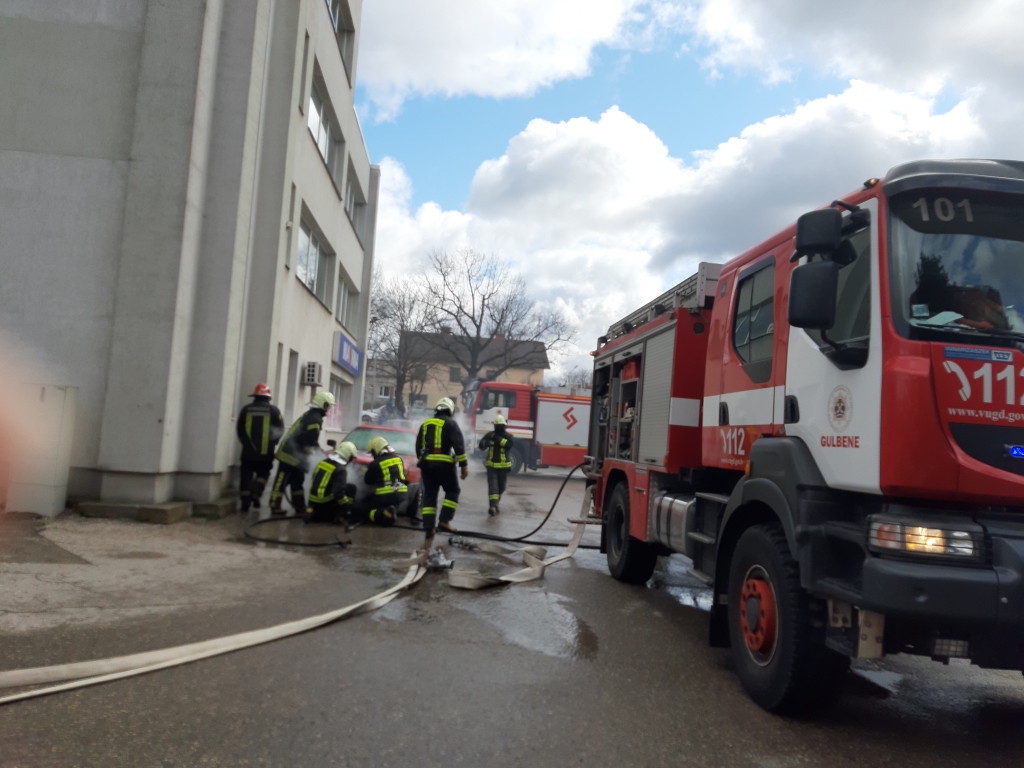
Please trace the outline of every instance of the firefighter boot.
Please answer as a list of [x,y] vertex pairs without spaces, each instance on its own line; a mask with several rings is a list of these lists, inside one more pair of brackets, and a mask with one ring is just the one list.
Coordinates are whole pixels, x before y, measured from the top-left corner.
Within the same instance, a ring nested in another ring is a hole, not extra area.
[[457,529],[454,527],[450,521],[439,521],[437,528],[449,533],[456,533]]

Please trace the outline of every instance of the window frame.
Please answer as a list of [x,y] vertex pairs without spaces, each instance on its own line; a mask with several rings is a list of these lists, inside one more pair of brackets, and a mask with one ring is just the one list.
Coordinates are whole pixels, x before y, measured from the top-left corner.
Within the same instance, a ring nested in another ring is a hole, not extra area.
[[[771,380],[773,371],[775,339],[774,335],[776,300],[776,259],[774,254],[752,264],[742,271],[735,279],[734,292],[735,297],[730,315],[729,339],[732,351],[743,370],[754,383],[763,384]],[[751,333],[752,329],[749,324],[755,309],[753,299],[754,288],[757,276],[770,269],[772,273],[771,288],[767,298],[758,302],[758,312],[771,306],[771,320],[768,326],[770,330],[755,337]],[[751,359],[751,353],[754,342],[769,337],[769,355],[765,358]],[[744,344],[737,345],[736,335],[740,314],[745,313],[748,322],[747,339]],[[744,285],[750,285],[749,305],[744,311],[741,306]],[[746,356],[740,350],[741,346],[747,348]]]
[[341,176],[346,164],[346,142],[318,65],[314,60],[314,70],[307,101],[306,126],[337,193],[341,198]]
[[[294,272],[295,276],[303,285],[310,292],[330,311],[330,305],[333,298],[330,294],[335,258],[335,254],[318,230],[316,226],[310,223],[308,218],[304,213],[300,218]],[[310,256],[315,259],[312,272],[310,272]],[[303,242],[305,237],[306,243],[303,249]]]
[[325,0],[330,20],[334,29],[340,55],[350,87],[352,85],[356,30],[348,0]]

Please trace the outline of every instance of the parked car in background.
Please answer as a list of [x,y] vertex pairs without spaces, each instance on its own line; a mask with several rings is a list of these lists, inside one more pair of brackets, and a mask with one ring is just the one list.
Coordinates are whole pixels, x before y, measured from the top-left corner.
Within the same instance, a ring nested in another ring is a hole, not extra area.
[[374,490],[367,486],[364,479],[366,468],[373,460],[368,453],[368,447],[371,440],[378,436],[383,437],[403,460],[408,487],[407,500],[399,506],[398,513],[418,518],[422,502],[421,470],[416,466],[415,442],[417,430],[410,427],[387,425],[364,424],[351,431],[344,439],[353,443],[360,453],[350,465],[349,480],[357,486],[355,505],[361,508],[371,508],[373,503]]

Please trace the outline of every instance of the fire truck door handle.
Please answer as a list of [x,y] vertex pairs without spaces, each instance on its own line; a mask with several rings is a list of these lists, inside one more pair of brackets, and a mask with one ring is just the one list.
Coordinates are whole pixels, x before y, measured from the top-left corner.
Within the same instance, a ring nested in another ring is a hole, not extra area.
[[798,423],[800,419],[799,403],[795,395],[786,395],[784,402],[784,423],[789,424]]
[[722,401],[719,406],[719,426],[727,426],[729,423],[729,413],[728,404]]

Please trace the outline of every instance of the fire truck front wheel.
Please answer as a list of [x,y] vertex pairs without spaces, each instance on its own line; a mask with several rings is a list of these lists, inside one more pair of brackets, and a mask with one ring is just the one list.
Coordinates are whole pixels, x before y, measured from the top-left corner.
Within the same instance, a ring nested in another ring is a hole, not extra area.
[[848,658],[826,648],[824,644],[825,611],[800,586],[799,568],[789,551],[784,531],[779,524],[763,524],[749,528],[739,537],[730,566],[728,588],[728,609],[731,649],[737,673],[749,696],[764,709],[778,714],[805,715],[821,710],[836,699],[849,664]]
[[657,555],[651,546],[629,535],[629,495],[626,483],[619,483],[612,492],[609,498],[605,516],[606,550],[608,566],[612,576],[622,582],[633,584],[644,584],[649,580],[655,568]]
[[522,471],[525,465],[525,462],[521,454],[518,449],[513,448],[508,457],[511,464],[509,471],[509,475],[517,475]]

